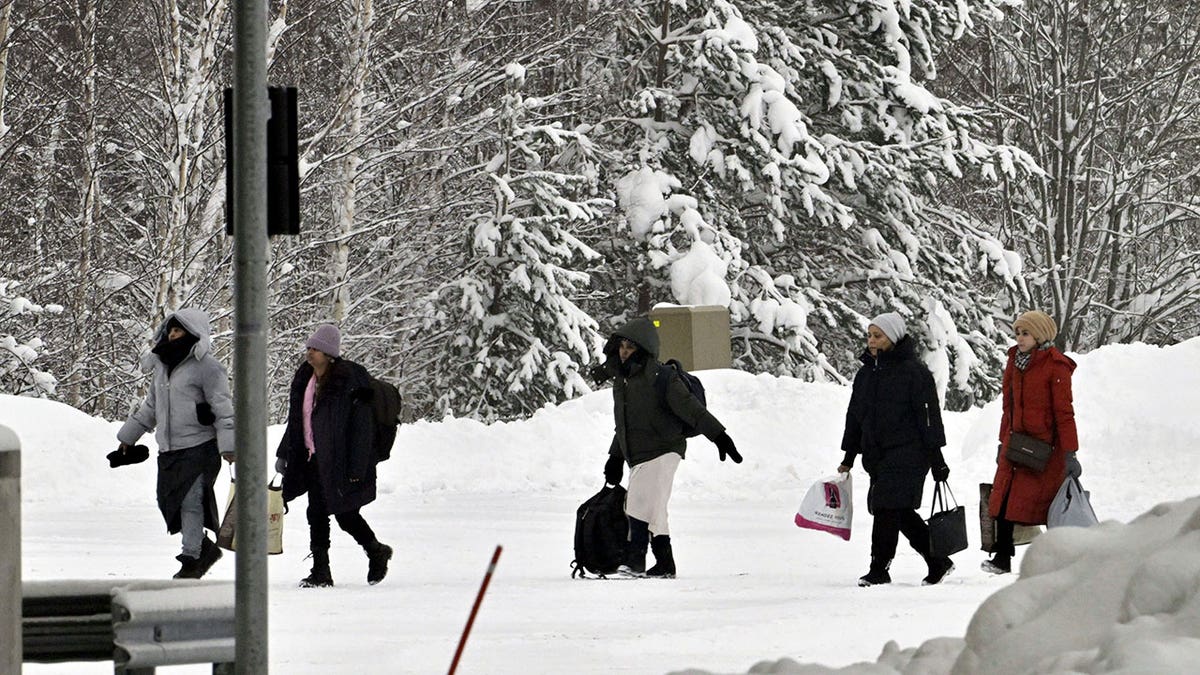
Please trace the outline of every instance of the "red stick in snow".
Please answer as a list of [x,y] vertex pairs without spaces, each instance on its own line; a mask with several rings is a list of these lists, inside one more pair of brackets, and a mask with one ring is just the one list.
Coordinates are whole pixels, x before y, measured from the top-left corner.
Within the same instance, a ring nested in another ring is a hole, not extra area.
[[454,675],[477,613],[499,559],[503,546],[497,545],[476,598],[468,620],[462,634],[455,654],[448,675]]

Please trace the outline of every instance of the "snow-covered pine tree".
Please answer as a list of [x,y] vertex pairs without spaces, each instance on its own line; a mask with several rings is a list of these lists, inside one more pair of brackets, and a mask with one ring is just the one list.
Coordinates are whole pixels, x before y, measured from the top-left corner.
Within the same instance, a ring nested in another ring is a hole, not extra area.
[[[617,25],[616,46],[628,58],[611,60],[611,81],[637,83],[625,96],[646,111],[625,124],[610,124],[605,146],[638,148],[640,162],[695,199],[701,236],[728,265],[737,363],[744,368],[835,379],[854,368],[867,318],[880,311],[900,310],[926,349],[952,365],[953,374],[939,383],[953,391],[952,404],[961,405],[993,386],[1002,332],[995,324],[989,286],[1019,285],[1011,258],[970,211],[944,208],[937,200],[940,181],[955,180],[967,170],[1014,176],[1037,170],[1029,156],[1016,149],[980,141],[973,111],[932,94],[923,84],[937,76],[936,57],[943,45],[970,30],[975,21],[995,18],[1003,1],[809,2],[784,5],[766,0],[688,2],[633,0]],[[647,269],[664,289],[670,264],[692,250],[685,224],[660,220],[650,229],[675,245],[649,246]],[[933,339],[927,326],[937,306],[937,323],[953,327]],[[677,295],[655,299],[685,301]]]
[[568,129],[554,119],[552,102],[522,95],[526,69],[516,62],[506,65],[506,91],[496,111],[495,154],[478,172],[479,179],[491,183],[494,197],[490,211],[477,213],[466,222],[466,250],[458,277],[444,284],[430,298],[430,317],[425,330],[447,338],[429,376],[439,383],[438,409],[488,421],[532,412],[547,403],[563,401],[590,390],[580,373],[592,359],[600,341],[596,322],[575,303],[590,281],[584,269],[600,256],[581,241],[581,231],[600,219],[611,202],[594,196],[597,159],[584,129]]

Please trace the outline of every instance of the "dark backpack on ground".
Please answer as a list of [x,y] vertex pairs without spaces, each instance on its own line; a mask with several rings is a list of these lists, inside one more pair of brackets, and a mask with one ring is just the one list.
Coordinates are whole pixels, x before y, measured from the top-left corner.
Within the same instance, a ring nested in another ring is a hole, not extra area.
[[574,545],[575,558],[572,564],[572,577],[586,577],[588,572],[601,577],[614,573],[625,560],[628,524],[624,511],[626,491],[621,485],[606,486],[578,507],[575,526]]
[[[670,408],[665,404],[670,376],[670,369],[673,368],[692,396],[698,400],[702,406],[707,407],[705,389],[699,378],[685,370],[681,363],[675,359],[670,359],[660,365],[655,381],[655,385],[660,397],[664,402],[664,407]],[[701,433],[697,428],[683,421],[684,436],[688,438],[697,436]]]
[[392,384],[374,377],[370,377],[370,387],[372,391],[372,414],[375,427],[375,439],[376,461],[381,462],[390,458],[392,447],[396,437],[402,400],[398,389]]

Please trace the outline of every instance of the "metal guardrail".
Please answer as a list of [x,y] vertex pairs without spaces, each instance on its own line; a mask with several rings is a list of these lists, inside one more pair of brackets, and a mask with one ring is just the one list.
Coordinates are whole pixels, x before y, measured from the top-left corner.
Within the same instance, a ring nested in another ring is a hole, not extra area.
[[113,657],[113,631],[111,617],[111,591],[99,592],[83,589],[77,594],[55,592],[47,595],[30,594],[26,583],[22,606],[23,661],[51,663],[58,662],[107,660]]
[[24,662],[113,661],[117,672],[151,673],[156,666],[214,663],[214,673],[232,673],[235,653],[234,587],[233,583],[196,580],[75,580],[25,582],[22,602],[23,658]]
[[226,583],[217,586],[177,587],[149,590],[123,588],[115,589],[112,600],[112,619],[115,649],[114,660],[118,667],[140,668],[187,663],[233,663],[235,659],[235,631],[234,584]]

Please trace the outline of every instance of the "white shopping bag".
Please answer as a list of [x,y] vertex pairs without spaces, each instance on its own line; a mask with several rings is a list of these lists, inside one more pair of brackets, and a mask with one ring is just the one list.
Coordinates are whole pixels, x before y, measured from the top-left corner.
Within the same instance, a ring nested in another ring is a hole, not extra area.
[[845,472],[835,476],[822,478],[812,485],[806,494],[793,522],[799,527],[831,533],[846,540],[850,540],[853,510],[852,497],[852,480],[850,472]]

